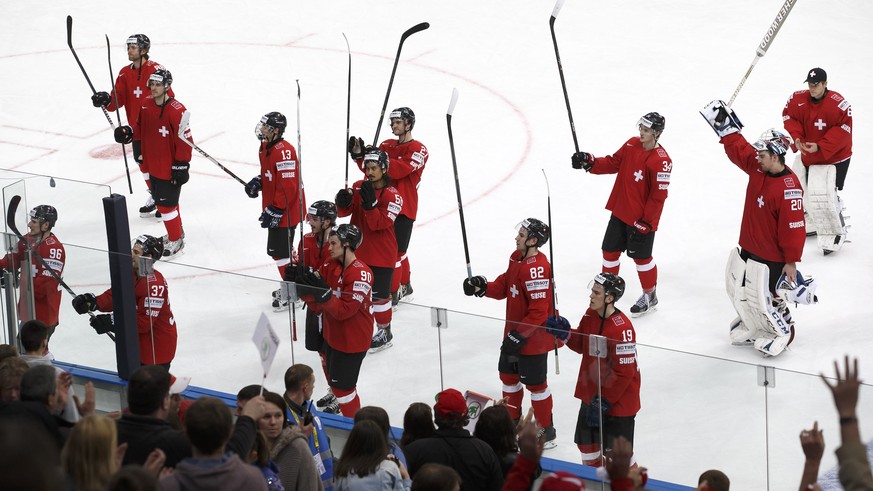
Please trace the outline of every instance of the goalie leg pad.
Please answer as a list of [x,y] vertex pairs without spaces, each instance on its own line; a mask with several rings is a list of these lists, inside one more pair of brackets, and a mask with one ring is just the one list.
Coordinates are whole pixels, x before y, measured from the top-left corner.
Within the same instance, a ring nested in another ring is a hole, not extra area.
[[726,289],[729,296],[739,317],[739,324],[736,320],[731,323],[731,339],[734,344],[748,344],[762,333],[772,331],[767,322],[759,298],[758,291],[769,293],[768,285],[769,281],[769,268],[765,265],[752,260],[744,261],[740,256],[738,248],[734,248],[729,255],[726,273]]
[[809,211],[809,205],[807,201],[807,197],[809,192],[807,181],[807,168],[803,165],[801,155],[798,151],[791,169],[795,174],[800,182],[804,193],[804,216],[806,224],[806,232],[807,236],[813,236],[817,234],[817,231],[813,222],[810,218]]
[[[845,224],[842,214],[842,204],[838,197],[836,187],[836,167],[832,165],[815,165],[808,168],[807,190],[804,201],[805,208],[809,215],[807,226],[809,231],[810,222],[819,235],[834,236],[844,236],[846,232]],[[820,245],[827,246],[829,242],[837,242],[836,251],[843,241],[834,241],[832,236],[830,240],[820,241]]]
[[749,259],[746,263],[746,276],[745,289],[747,305],[754,308],[757,312],[760,320],[759,329],[777,336],[787,336],[791,333],[789,326],[776,306],[772,295],[769,290],[769,267],[765,264]]
[[755,341],[754,345],[757,350],[769,356],[776,356],[782,352],[789,343],[789,336],[777,336],[773,338],[760,338]]
[[730,323],[730,336],[733,346],[749,346],[753,345],[754,336],[755,334],[746,327],[741,318],[738,316]]

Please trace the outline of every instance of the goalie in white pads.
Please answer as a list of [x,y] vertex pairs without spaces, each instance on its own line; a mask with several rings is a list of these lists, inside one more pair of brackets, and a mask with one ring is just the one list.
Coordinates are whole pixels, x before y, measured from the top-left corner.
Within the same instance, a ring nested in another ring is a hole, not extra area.
[[790,284],[798,283],[796,264],[801,258],[806,235],[803,206],[803,192],[797,177],[785,164],[785,156],[790,145],[788,137],[775,130],[768,130],[752,145],[741,134],[742,124],[732,109],[722,101],[716,100],[708,104],[700,113],[720,138],[729,159],[749,176],[744,205],[738,249],[731,252],[727,268],[726,280],[727,292],[740,316],[731,323],[731,338],[734,344],[754,344],[759,351],[772,356],[778,355],[793,339],[794,325],[786,302],[776,295],[776,287],[782,275]]

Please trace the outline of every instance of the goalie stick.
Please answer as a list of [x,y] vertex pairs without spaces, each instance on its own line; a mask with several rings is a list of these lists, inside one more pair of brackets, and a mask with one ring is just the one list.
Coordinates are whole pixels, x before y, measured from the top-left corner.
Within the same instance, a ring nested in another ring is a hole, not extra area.
[[565,80],[555,32],[554,25],[559,12],[563,5],[565,0],[557,0],[549,21],[549,23],[554,49],[564,97],[569,119],[575,150],[577,153],[580,151],[573,117]]
[[418,32],[428,29],[430,26],[428,22],[424,22],[412,27],[403,33],[401,36],[394,62],[384,102],[381,111],[379,120],[373,142],[373,146],[378,145],[378,139],[383,121],[393,83],[395,76],[403,44],[408,37]]
[[190,111],[186,110],[183,114],[180,123],[179,129],[176,136],[181,140],[190,146],[204,157],[208,159],[241,184],[244,186],[248,184],[207,153],[198,146],[184,136],[187,131],[189,131],[190,121]]
[[347,96],[347,106],[346,137],[343,146],[343,148],[346,160],[345,173],[345,185],[344,189],[348,189],[349,175],[349,153],[345,149],[350,137],[350,115],[351,93],[351,76],[352,62],[350,48],[346,35],[343,32],[343,36],[347,46],[348,58],[348,73]]
[[[121,143],[123,159],[124,159],[126,175],[129,188],[129,193],[133,194],[129,168],[126,152],[126,147],[124,143]],[[108,64],[110,75],[110,86],[114,86],[114,82],[113,78],[114,74],[111,63],[111,50],[108,35],[105,35],[106,40]],[[112,90],[115,97],[116,116],[119,126],[121,126],[120,111],[118,101],[118,96],[117,91]]]
[[[91,94],[96,94],[96,90],[93,85],[75,50],[72,43],[72,29],[73,19],[69,14],[67,17],[67,39],[68,45],[80,69],[93,93]],[[114,131],[116,125],[113,123],[109,114],[105,107],[101,107],[102,110],[108,122]]]
[[454,109],[458,99],[458,90],[454,87],[448,109],[446,115],[448,135],[456,189],[457,200],[457,204],[459,212],[462,236],[466,263],[467,275],[468,279],[472,278],[472,274],[470,257],[462,202],[457,164],[451,124]]
[[[553,250],[554,236],[552,228],[551,211],[550,188],[547,176],[544,169],[541,169],[544,176],[547,189],[547,216],[550,235],[552,240],[549,241],[549,256],[551,261],[550,274],[550,284],[552,292],[552,316],[557,318],[557,311],[556,288],[554,277],[554,254]],[[555,372],[558,376],[560,373],[558,348],[559,348],[557,338],[554,338]]]
[[[51,267],[45,260],[34,248],[20,231],[15,223],[15,216],[21,200],[21,195],[14,195],[10,200],[7,210],[6,222],[8,227],[26,247],[33,257],[35,257],[50,274],[71,296],[76,297],[77,295]],[[105,333],[115,342],[115,335],[111,332]],[[87,312],[92,319],[96,316],[92,312]]]
[[740,82],[726,106],[731,107],[743,86],[757,63],[766,53],[769,46],[773,41],[793,8],[798,0],[786,0],[780,9],[758,46],[753,61]]

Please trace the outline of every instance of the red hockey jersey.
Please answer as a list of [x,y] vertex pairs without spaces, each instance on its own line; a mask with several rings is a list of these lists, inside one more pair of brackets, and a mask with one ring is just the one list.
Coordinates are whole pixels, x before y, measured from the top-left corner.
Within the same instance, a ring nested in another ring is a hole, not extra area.
[[357,181],[353,186],[354,193],[352,203],[349,208],[338,208],[338,217],[351,216],[350,223],[357,226],[362,232],[363,240],[359,248],[355,251],[357,258],[369,266],[394,268],[397,258],[397,243],[394,228],[394,222],[402,210],[404,203],[403,199],[394,187],[386,187],[375,191],[377,199],[377,206],[371,210],[365,210],[361,204],[360,192],[362,181]]
[[[132,126],[135,140],[141,140],[143,162],[151,176],[166,180],[171,180],[171,168],[174,161],[191,162],[192,148],[177,137],[182,115],[187,110],[181,103],[174,99],[170,99],[161,107],[157,106],[153,97],[149,96],[144,101],[138,118]],[[193,142],[189,130],[185,135],[186,139]]]
[[499,300],[506,299],[506,321],[504,331],[504,337],[514,329],[527,339],[520,352],[523,355],[535,355],[549,352],[555,345],[553,336],[549,334],[543,326],[552,309],[551,268],[549,261],[542,252],[521,261],[521,252],[515,251],[510,257],[507,271],[488,284],[485,296]]
[[[174,359],[177,343],[177,330],[174,317],[170,306],[167,282],[159,271],[154,270],[154,274],[146,277],[135,277],[135,295],[140,356],[141,363],[145,365],[170,363]],[[101,312],[111,312],[113,309],[111,289],[107,289],[104,293],[96,297],[97,307]]]
[[[386,152],[390,159],[388,174],[394,186],[403,199],[403,208],[401,214],[413,220],[417,218],[418,202],[418,189],[428,157],[428,150],[421,142],[414,140],[401,144],[395,139],[384,140],[378,147]],[[363,159],[357,159],[356,163],[361,171],[365,171]]]
[[[259,149],[260,171],[262,186],[262,209],[271,206],[284,211],[279,227],[295,227],[300,221],[301,202],[299,164],[295,148],[285,140],[279,140],[273,143],[262,142]],[[304,193],[302,207],[306,207]]]
[[617,174],[613,188],[605,207],[625,224],[632,225],[641,218],[651,225],[653,231],[657,231],[664,203],[667,198],[672,169],[672,161],[664,148],[660,146],[650,150],[644,150],[638,137],[632,137],[616,152],[610,156],[596,158],[590,171],[593,174]]
[[725,136],[721,141],[728,158],[750,177],[747,187],[739,241],[740,248],[767,261],[780,262],[797,262],[801,260],[806,234],[803,206],[803,191],[796,175],[787,167],[777,176],[762,171],[757,160],[758,153],[739,132]]
[[319,274],[326,280],[333,291],[333,295],[326,303],[318,304],[304,297],[310,307],[317,306],[322,315],[323,331],[324,339],[331,348],[346,353],[360,353],[368,350],[372,339],[374,317],[371,299],[373,275],[369,267],[358,258],[344,270],[338,261],[329,260],[319,268]]
[[[114,89],[110,95],[111,101],[106,110],[111,112],[115,111],[115,95],[118,95],[118,107],[123,107],[126,113],[128,124],[131,125],[136,121],[145,98],[150,96],[151,92],[147,85],[149,78],[160,65],[154,61],[145,60],[139,69],[134,68],[132,64],[126,66],[121,69],[116,79]],[[174,98],[174,92],[170,86],[167,93]]]
[[816,143],[820,150],[811,154],[802,154],[802,163],[806,166],[818,164],[835,164],[852,156],[852,108],[848,101],[835,91],[828,90],[822,100],[814,102],[808,90],[796,91],[789,99],[783,111],[783,125],[792,138],[792,142],[798,139],[806,143]]
[[[575,397],[589,404],[598,392],[598,363],[600,376],[601,397],[613,405],[607,415],[612,416],[634,416],[640,409],[640,392],[641,376],[637,361],[635,330],[630,320],[625,314],[618,310],[603,320],[595,310],[588,309],[577,327],[572,330],[566,343],[569,348],[583,356],[576,386]],[[605,357],[594,356],[596,345],[590,342],[592,334],[606,337],[606,350]]]
[[319,247],[317,243],[317,238],[315,234],[311,232],[302,236],[297,249],[294,255],[294,264],[300,264],[302,255],[305,265],[317,270],[321,265],[330,260],[329,245],[327,241]]
[[[31,269],[32,277],[22,274],[20,278],[19,318],[24,319],[30,318],[26,313],[27,303],[24,295],[32,281],[34,301],[35,318],[50,326],[56,326],[59,322],[59,312],[61,297],[61,286],[58,282],[36,257],[33,257]],[[53,233],[43,238],[39,245],[34,245],[36,238],[28,233],[25,238],[56,274],[62,277],[66,257],[64,247]],[[27,246],[19,240],[18,251],[10,255],[0,258],[0,267],[9,270],[15,270],[19,268],[22,260],[26,257]]]

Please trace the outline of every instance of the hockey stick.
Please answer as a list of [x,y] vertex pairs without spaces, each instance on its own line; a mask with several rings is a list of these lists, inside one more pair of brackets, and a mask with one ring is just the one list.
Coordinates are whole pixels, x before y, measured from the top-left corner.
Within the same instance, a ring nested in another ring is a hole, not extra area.
[[[541,169],[543,173],[547,189],[547,216],[550,235],[552,239],[549,242],[549,256],[551,261],[550,276],[550,284],[552,292],[552,315],[555,319],[558,316],[557,311],[556,288],[554,277],[554,266],[555,262],[553,249],[554,235],[552,230],[551,209],[550,188],[547,176],[544,169]],[[556,375],[560,375],[558,347],[558,340],[554,337],[555,370]],[[563,0],[559,0],[561,3]]]
[[458,99],[458,90],[454,87],[446,116],[449,142],[451,153],[457,198],[457,203],[459,212],[461,228],[466,264],[468,279],[472,277],[471,263],[467,237],[459,179],[451,122],[454,109]]
[[241,184],[245,186],[247,183],[240,178],[190,140],[185,137],[185,133],[189,131],[190,121],[190,111],[186,110],[183,114],[180,123],[179,129],[177,133],[178,138],[190,146],[204,157],[208,159]]
[[786,0],[780,9],[764,36],[756,51],[753,61],[734,92],[727,105],[731,107],[732,105],[758,61],[765,55],[768,48],[775,38],[797,1],[798,0]]
[[[124,143],[121,143],[122,149],[122,153],[124,160],[127,179],[129,187],[129,193],[133,194],[129,168],[126,152],[126,147]],[[108,64],[109,66],[111,86],[115,87],[113,78],[114,74],[111,63],[111,50],[108,35],[105,35],[106,39]],[[121,126],[120,111],[118,101],[118,96],[117,91],[113,90],[115,100],[116,116],[119,127]]]
[[378,145],[378,139],[383,121],[393,83],[395,76],[400,56],[404,41],[411,35],[429,28],[429,23],[424,22],[412,27],[403,33],[401,36],[394,62],[384,102],[381,111],[379,120],[373,142],[373,146]]
[[[45,260],[33,247],[19,230],[15,222],[15,215],[21,200],[21,195],[14,195],[10,200],[7,211],[6,222],[8,227],[26,247],[33,257],[37,258],[42,265],[50,274],[71,296],[76,297],[76,294],[50,266]],[[114,333],[107,332],[110,338],[115,341]],[[87,312],[92,319],[96,316],[92,312]]]
[[[350,113],[351,91],[351,76],[352,62],[350,48],[346,35],[343,33],[344,39],[347,45],[348,59],[348,74],[347,97],[347,121],[346,136],[343,148],[345,149],[350,137]],[[345,176],[345,184],[344,189],[348,189],[349,175],[349,152],[344,151],[346,159]]]
[[[96,90],[93,85],[75,50],[72,43],[72,27],[73,19],[69,14],[67,17],[67,37],[68,45],[80,69],[93,93],[91,94],[96,94]],[[116,128],[108,112],[105,107],[101,107],[102,110],[106,118],[113,130]]]
[[575,150],[578,154],[579,150],[579,146],[573,117],[565,80],[554,27],[555,22],[560,10],[563,5],[565,0],[557,0],[551,16],[549,22],[550,29],[561,83],[564,97],[569,119]]

